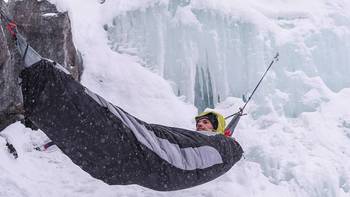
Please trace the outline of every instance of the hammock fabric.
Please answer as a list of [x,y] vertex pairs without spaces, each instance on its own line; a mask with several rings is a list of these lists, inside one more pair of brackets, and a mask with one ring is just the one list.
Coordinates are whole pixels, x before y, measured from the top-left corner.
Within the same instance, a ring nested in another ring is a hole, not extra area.
[[154,124],[148,124],[136,118],[90,91],[72,78],[61,66],[51,61],[43,59],[24,69],[21,74],[25,112],[25,116],[39,128],[76,164],[92,176],[111,185],[137,184],[154,190],[165,191],[184,189],[208,182],[227,172],[242,157],[242,147],[233,139],[220,134],[211,134]]

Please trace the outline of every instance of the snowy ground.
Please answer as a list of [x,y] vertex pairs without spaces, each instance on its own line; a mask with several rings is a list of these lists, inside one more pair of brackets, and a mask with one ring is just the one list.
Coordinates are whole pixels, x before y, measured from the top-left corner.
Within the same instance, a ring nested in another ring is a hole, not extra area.
[[[0,138],[0,164],[0,197],[77,196],[123,196],[127,197],[162,196],[226,197],[239,196],[272,196],[339,197],[350,197],[350,124],[350,107],[349,103],[350,89],[345,87],[337,93],[331,92],[317,76],[313,78],[298,78],[313,87],[304,97],[305,105],[317,104],[317,111],[301,113],[297,118],[287,118],[277,109],[262,114],[261,107],[253,102],[247,108],[248,115],[243,117],[236,131],[235,136],[245,149],[245,158],[236,164],[228,173],[213,181],[197,187],[174,192],[157,192],[137,186],[109,186],[98,180],[92,178],[76,166],[56,148],[43,152],[33,150],[33,144],[41,145],[47,139],[43,132],[30,130],[18,122],[1,131],[9,137],[19,153],[19,157],[16,161],[7,153],[4,139]],[[118,11],[129,10],[133,7],[138,8],[155,2],[151,0],[107,1],[101,5],[95,0],[49,0],[58,6],[60,10],[68,10],[71,17],[75,44],[83,54],[85,66],[82,83],[108,100],[140,118],[150,122],[189,128],[194,128],[193,116],[197,113],[195,108],[174,95],[168,82],[140,65],[137,57],[115,53],[109,47],[106,33],[101,26],[114,17],[114,12],[107,6],[118,5]],[[307,13],[318,18],[325,13],[323,3],[314,0],[307,3],[299,1],[284,1],[278,0],[257,2],[252,0],[245,2],[224,0],[219,3],[207,0],[194,2],[199,6],[210,6],[228,13],[234,8],[231,4],[236,3],[238,10],[259,10],[266,15],[273,14],[276,9],[298,15]],[[216,110],[226,115],[233,113],[242,103],[239,99],[230,97],[218,105]],[[280,37],[281,43],[289,41],[292,37],[287,32]],[[274,99],[266,100],[266,106],[274,106]],[[256,19],[257,24],[270,24],[265,22]],[[273,6],[264,6],[270,2]],[[339,6],[344,1],[338,0]],[[289,73],[292,78],[296,73]]]
[[[331,101],[323,105],[318,112],[305,113],[296,119],[283,119],[270,115],[254,121],[250,115],[243,118],[236,132],[236,137],[241,143],[245,150],[245,158],[235,165],[228,173],[214,181],[194,188],[173,192],[157,192],[137,186],[109,186],[91,177],[76,166],[56,148],[50,151],[40,152],[32,149],[33,144],[41,144],[47,139],[41,131],[33,131],[18,123],[14,124],[2,131],[9,136],[19,153],[19,157],[16,161],[7,153],[5,148],[0,150],[1,163],[0,168],[2,175],[0,179],[0,196],[8,197],[25,196],[147,196],[233,196],[279,196],[283,191],[283,196],[335,196],[344,197],[350,195],[350,168],[347,164],[350,160],[350,114],[349,109],[344,107],[348,101],[347,97],[350,93],[350,89],[345,89],[338,94],[334,94]],[[228,115],[228,108],[237,105],[237,99],[231,98],[218,107],[218,111]],[[5,141],[0,138],[1,147],[5,147]],[[254,111],[254,106],[249,109]]]

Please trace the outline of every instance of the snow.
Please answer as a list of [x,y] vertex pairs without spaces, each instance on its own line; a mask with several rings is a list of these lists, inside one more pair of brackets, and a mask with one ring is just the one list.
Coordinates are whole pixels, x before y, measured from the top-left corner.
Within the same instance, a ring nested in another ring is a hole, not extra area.
[[[350,110],[349,102],[350,92],[349,70],[350,30],[350,3],[345,0],[244,0],[194,0],[190,1],[182,0],[107,0],[103,5],[97,0],[48,0],[56,5],[60,11],[68,11],[72,23],[74,43],[83,55],[85,69],[82,78],[82,84],[132,114],[145,121],[179,127],[193,128],[196,109],[191,103],[193,94],[194,76],[193,65],[206,59],[199,46],[207,46],[210,54],[216,54],[209,62],[211,67],[221,72],[212,72],[217,76],[215,91],[222,94],[225,100],[217,105],[215,110],[228,117],[244,104],[237,97],[253,88],[277,49],[281,52],[280,60],[272,69],[246,109],[247,115],[242,118],[234,134],[245,150],[245,157],[226,174],[211,182],[189,189],[172,192],[158,192],[137,186],[110,186],[93,178],[75,165],[60,150],[42,152],[33,150],[33,145],[42,145],[48,139],[42,131],[33,131],[16,122],[1,132],[9,137],[19,153],[19,157],[16,161],[7,153],[4,139],[0,137],[0,172],[0,197],[35,196],[121,196],[132,197],[155,196],[192,196],[196,197],[267,196],[343,197],[350,196]],[[107,32],[104,28],[107,23],[110,28],[114,20],[124,23],[130,21],[131,13],[149,19],[140,24],[145,37],[137,31],[121,31]],[[183,44],[173,50],[180,55],[166,56],[171,50],[165,46],[171,42]],[[228,32],[228,23],[242,30]],[[181,87],[182,96],[175,97],[176,87]],[[118,53],[112,46],[126,47]],[[131,38],[120,44],[119,38]],[[167,68],[165,62],[175,62]],[[203,10],[199,14],[192,10]],[[124,34],[114,37],[118,32]],[[167,32],[167,27],[174,32]],[[229,42],[233,45],[223,45]]]
[[48,17],[57,17],[57,13],[46,13],[41,16]]

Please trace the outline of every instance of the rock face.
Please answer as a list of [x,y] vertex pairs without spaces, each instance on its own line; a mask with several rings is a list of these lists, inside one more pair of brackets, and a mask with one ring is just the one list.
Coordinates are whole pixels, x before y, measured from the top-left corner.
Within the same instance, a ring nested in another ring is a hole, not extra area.
[[[4,129],[7,126],[16,120],[21,112],[22,101],[20,88],[19,87],[18,80],[19,68],[13,65],[14,59],[11,58],[10,50],[9,49],[7,40],[5,36],[4,30],[0,26],[0,130]],[[1,8],[5,8],[6,6],[2,0],[0,3]]]
[[[54,60],[68,69],[76,80],[80,80],[83,67],[82,59],[80,54],[76,49],[73,43],[70,22],[69,18],[67,13],[58,12],[55,6],[46,1],[28,0],[23,1],[9,0],[8,4],[2,0],[0,0],[0,8],[11,16],[17,25],[19,31],[27,40],[30,45],[43,57]],[[22,65],[22,61],[17,52],[14,44],[11,40],[11,38],[6,29],[0,28],[0,131],[13,122],[22,118],[23,108],[21,91],[18,78]]]
[[33,48],[43,57],[56,61],[69,70],[75,79],[79,80],[82,72],[82,60],[81,56],[75,47],[72,40],[71,25],[67,12],[58,12],[55,6],[47,1],[27,0],[23,1],[9,0],[9,11],[17,25],[19,30]]

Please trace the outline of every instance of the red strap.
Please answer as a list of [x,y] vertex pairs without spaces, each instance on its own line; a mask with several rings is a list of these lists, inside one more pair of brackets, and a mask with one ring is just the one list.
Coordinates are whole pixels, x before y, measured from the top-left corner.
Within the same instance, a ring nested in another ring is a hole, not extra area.
[[227,129],[224,131],[224,135],[227,137],[231,137],[232,133],[233,132],[229,129]]
[[16,31],[17,25],[13,22],[9,22],[6,26],[7,29],[13,37],[16,37]]

